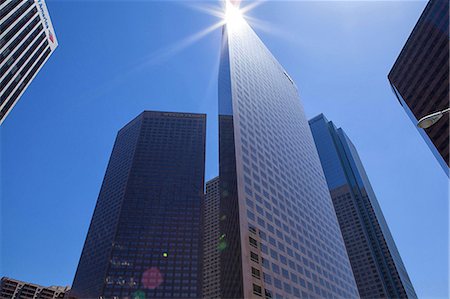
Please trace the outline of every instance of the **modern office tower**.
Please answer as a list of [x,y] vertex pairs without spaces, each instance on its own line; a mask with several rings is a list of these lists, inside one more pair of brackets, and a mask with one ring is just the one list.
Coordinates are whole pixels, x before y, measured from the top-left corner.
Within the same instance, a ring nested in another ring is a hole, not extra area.
[[[390,72],[388,76],[391,86],[398,100],[415,126],[421,118],[430,114],[441,111],[449,107],[449,0],[430,0],[426,6]],[[426,129],[417,128],[428,145],[444,171],[449,175],[449,116],[447,112],[440,121]]]
[[224,25],[219,76],[219,153],[220,203],[221,257],[221,298],[333,298],[358,298],[358,293],[332,203],[308,123],[305,116],[295,83],[233,6],[227,2],[227,23]]
[[106,172],[81,256],[73,283],[71,295],[81,298],[131,298],[201,298],[202,262],[202,209],[204,193],[205,143],[206,115],[202,114],[145,111],[119,131]]
[[11,0],[11,1],[0,1],[0,124],[4,121],[20,97],[55,49],[58,45],[54,31],[46,5],[44,0]]
[[220,240],[219,217],[220,200],[219,185],[219,176],[206,183],[206,191],[204,205],[204,224],[203,247],[203,298],[213,299],[214,298],[220,298],[220,254],[219,247],[221,239]]
[[0,299],[14,299],[18,298],[25,299],[33,299],[37,298],[42,299],[49,299],[66,298],[70,288],[69,286],[64,287],[58,286],[54,286],[46,287],[35,284],[29,283],[6,277],[2,277],[0,285]]
[[338,129],[321,114],[310,120],[309,122],[325,175],[353,271],[361,298],[417,298],[415,292],[379,205],[355,147],[342,129]]

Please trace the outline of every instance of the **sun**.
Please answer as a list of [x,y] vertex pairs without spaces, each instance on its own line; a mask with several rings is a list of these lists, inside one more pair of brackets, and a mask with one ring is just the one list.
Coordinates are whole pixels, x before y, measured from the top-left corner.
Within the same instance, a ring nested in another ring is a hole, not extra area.
[[226,24],[234,26],[238,26],[241,25],[244,20],[242,11],[239,9],[238,5],[233,4],[230,0],[226,0],[225,7],[225,16],[224,20]]

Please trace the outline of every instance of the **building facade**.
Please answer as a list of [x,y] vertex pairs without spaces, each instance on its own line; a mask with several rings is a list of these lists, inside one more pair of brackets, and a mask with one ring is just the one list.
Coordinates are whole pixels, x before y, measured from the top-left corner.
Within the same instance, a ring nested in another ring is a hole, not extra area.
[[[449,0],[430,0],[424,10],[397,59],[388,76],[392,89],[398,100],[415,126],[421,118],[435,112],[441,111],[449,107]],[[445,172],[449,176],[449,114],[447,113],[434,125],[426,129],[417,128],[422,136]]]
[[154,298],[201,298],[202,262],[202,209],[204,192],[205,142],[206,115],[202,114],[145,111],[120,130],[117,136],[86,239],[73,283],[71,295],[81,298],[113,297]]
[[321,114],[309,122],[325,175],[353,271],[361,298],[417,298],[413,287],[372,188],[355,147],[342,129],[338,129]]
[[0,8],[0,124],[3,122],[30,83],[58,45],[55,34],[46,5],[44,0],[10,0],[6,1],[1,1]]
[[[220,226],[221,298],[358,298],[358,293],[332,203],[311,133],[294,82],[242,17],[235,16],[223,28],[219,81],[219,166],[220,188]],[[228,2],[228,9],[236,9]]]
[[68,298],[67,296],[70,289],[69,285],[65,287],[58,286],[54,286],[46,287],[35,284],[29,283],[6,277],[2,277],[0,284],[0,299],[49,299]]
[[206,189],[204,205],[204,225],[203,248],[203,298],[213,299],[214,298],[220,298],[220,249],[219,245],[221,240],[220,236],[219,221],[220,196],[219,189],[219,176],[206,183]]

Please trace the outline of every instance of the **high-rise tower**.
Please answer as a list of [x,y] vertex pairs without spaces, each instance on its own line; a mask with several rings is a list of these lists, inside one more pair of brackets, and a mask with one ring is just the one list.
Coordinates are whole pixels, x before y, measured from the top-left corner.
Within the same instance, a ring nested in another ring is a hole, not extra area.
[[321,114],[309,121],[310,125],[317,148],[343,236],[361,298],[417,298],[413,287],[389,229],[355,147],[342,129],[338,129]]
[[[449,0],[430,0],[421,15],[388,75],[389,82],[396,97],[415,126],[417,126],[418,120],[430,114],[449,108],[449,88],[450,84],[449,73]],[[423,138],[446,174],[450,176],[449,120],[449,113],[445,113],[437,123],[426,129],[417,128]]]
[[159,112],[145,111],[119,131],[105,175],[74,280],[71,294],[81,298],[115,297],[152,298],[199,298],[201,294],[202,250],[202,224],[201,209],[203,202],[204,178],[206,114]]
[[273,56],[238,12],[228,1],[227,22],[223,28],[219,81],[219,152],[220,202],[221,256],[221,290],[223,298],[288,298],[301,297],[306,298],[330,297],[358,298],[358,293],[325,179],[311,133],[293,80]]
[[25,90],[50,56],[57,46],[57,41],[47,8],[44,0],[11,0],[9,1],[0,1],[0,125],[9,113]]

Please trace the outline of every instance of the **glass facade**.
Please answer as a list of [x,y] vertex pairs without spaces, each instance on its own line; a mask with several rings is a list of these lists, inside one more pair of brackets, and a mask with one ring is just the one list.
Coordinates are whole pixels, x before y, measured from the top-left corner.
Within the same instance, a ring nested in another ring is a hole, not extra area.
[[111,297],[158,298],[197,298],[201,297],[202,263],[202,214],[204,178],[206,114],[199,114],[145,111],[119,131],[102,186],[74,280],[71,294],[82,298]]
[[[422,117],[449,108],[449,35],[449,0],[430,0],[424,10],[392,68],[388,76],[393,92],[415,126]],[[449,145],[449,115],[447,112],[436,124],[426,129],[417,128],[444,171],[449,177],[450,173],[449,169],[450,163],[449,156],[450,152]]]
[[0,124],[2,123],[32,80],[50,56],[57,46],[57,42],[44,0],[10,0],[10,1],[0,1]]
[[417,298],[416,294],[390,232],[376,197],[355,147],[342,129],[338,129],[321,114],[309,121],[335,209],[361,298]]
[[355,282],[314,142],[294,82],[245,21],[241,20],[226,24],[223,28],[222,48],[219,75],[219,156],[220,200],[221,259],[221,292],[223,298],[357,298],[358,294]]

